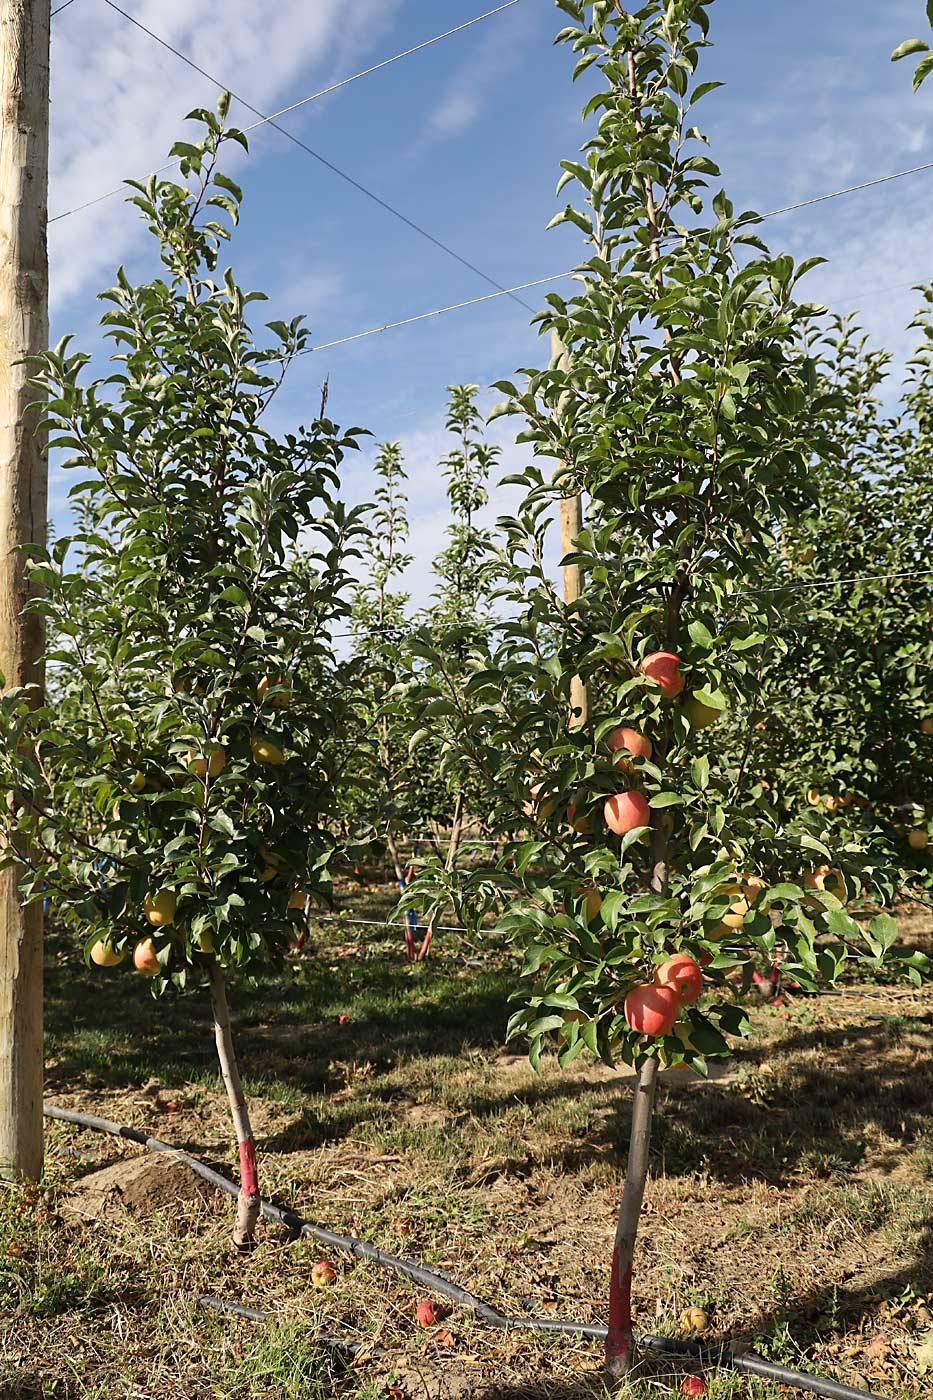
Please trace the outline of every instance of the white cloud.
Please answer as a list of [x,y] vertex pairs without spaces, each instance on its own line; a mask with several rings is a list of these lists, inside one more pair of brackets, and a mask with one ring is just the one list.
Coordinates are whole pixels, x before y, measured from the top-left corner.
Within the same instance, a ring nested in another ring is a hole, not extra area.
[[446,84],[444,94],[431,113],[429,131],[438,138],[459,135],[488,110],[488,95],[522,59],[525,51],[524,43],[535,22],[533,7],[518,6],[503,16],[498,16],[481,35],[471,56],[457,68]]
[[[81,0],[53,20],[50,183],[50,216],[55,216],[117,187],[126,176],[142,177],[165,161],[165,152],[182,131],[182,117],[194,106],[213,106],[218,89],[110,8]],[[215,6],[207,0],[127,0],[127,11],[263,111],[287,105],[333,77],[342,75],[387,34],[401,0],[358,0],[351,8],[339,0],[279,0],[274,6],[249,0],[228,0],[219,23]],[[117,263],[130,258],[142,235],[142,224],[118,195],[49,226],[52,312],[103,282]],[[231,107],[231,120],[244,127],[256,119],[236,102]],[[259,152],[266,141],[284,142],[279,133],[258,131],[250,144]],[[288,120],[297,129],[301,114]]]

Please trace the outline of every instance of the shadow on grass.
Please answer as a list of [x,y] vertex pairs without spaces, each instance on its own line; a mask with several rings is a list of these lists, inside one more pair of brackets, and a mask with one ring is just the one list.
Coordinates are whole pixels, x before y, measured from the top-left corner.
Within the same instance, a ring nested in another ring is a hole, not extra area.
[[[803,1170],[822,1180],[843,1177],[862,1161],[871,1129],[892,1142],[887,1155],[872,1158],[875,1171],[894,1170],[903,1147],[927,1143],[933,1165],[933,1130],[928,1113],[933,1097],[933,1058],[891,1054],[895,1023],[878,1020],[863,1024],[792,1031],[776,1048],[743,1051],[737,1061],[750,1070],[750,1080],[706,1084],[668,1081],[661,1088],[653,1149],[656,1168],[674,1176],[705,1172],[725,1182],[759,1179],[781,1186]],[[507,972],[461,974],[430,964],[413,977],[407,965],[380,958],[334,965],[314,956],[300,963],[300,981],[279,981],[232,989],[237,1045],[244,1078],[265,1092],[321,1095],[345,1086],[354,1066],[366,1066],[367,1077],[359,1108],[350,1101],[326,1124],[303,1107],[273,1148],[317,1145],[350,1132],[356,1123],[390,1109],[399,1089],[379,1079],[401,1063],[445,1055],[458,1059],[471,1049],[489,1052],[502,1046],[512,982]],[[53,1091],[78,1081],[84,1086],[131,1087],[155,1077],[170,1084],[217,1074],[205,989],[152,999],[146,983],[120,970],[103,977],[75,967],[73,958],[66,964],[53,963],[48,975],[48,1023]],[[547,1160],[564,1173],[579,1172],[598,1160],[622,1167],[629,1129],[631,1086],[624,1077],[585,1085],[570,1072],[495,1091],[481,1090],[458,1101],[456,1109],[482,1124],[513,1108],[567,1113],[570,1126]],[[756,1072],[769,1055],[781,1061],[782,1071],[767,1079]],[[933,1033],[933,1014],[926,1012],[911,1019],[913,1030]],[[580,1115],[579,1101],[585,1094],[587,1111]]]
[[[253,988],[234,983],[231,998],[238,1055],[244,1077],[255,1083],[273,1080],[302,1093],[324,1093],[338,1084],[329,1067],[333,1063],[365,1063],[382,1072],[401,1060],[443,1054],[459,1055],[469,1049],[493,1050],[503,1042],[512,985],[506,973],[472,973],[467,977],[445,967],[430,965],[413,975],[406,963],[377,959],[329,966],[322,958],[306,958],[300,965],[300,980],[272,979]],[[111,1088],[132,1087],[155,1077],[168,1084],[215,1073],[216,1064],[206,987],[152,997],[148,983],[121,968],[104,975],[83,969],[71,948],[67,960],[51,962],[46,975],[46,1011],[50,1086],[60,1089],[72,1081]]]

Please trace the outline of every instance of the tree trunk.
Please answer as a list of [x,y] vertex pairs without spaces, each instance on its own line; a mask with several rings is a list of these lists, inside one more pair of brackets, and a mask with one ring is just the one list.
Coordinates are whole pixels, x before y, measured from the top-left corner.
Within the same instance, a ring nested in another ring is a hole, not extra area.
[[445,870],[449,872],[453,869],[454,863],[460,846],[464,812],[464,792],[460,789],[457,794],[452,821],[451,833],[445,860]]
[[[26,382],[32,370],[20,360],[48,348],[46,223],[47,219],[50,0],[2,0],[0,7],[0,405],[0,671],[3,687],[31,687],[30,702],[42,704],[44,683],[44,629],[41,616],[22,612],[31,592],[27,582],[26,555],[10,551],[23,544],[46,544],[47,462],[44,436],[36,433],[35,391]],[[18,888],[25,871],[17,865],[0,873],[0,1175],[39,1179],[43,1158],[42,1075],[42,902],[23,905]]]
[[[386,842],[393,865],[399,890],[403,893],[406,887],[406,879],[402,869],[398,848],[391,833],[387,833]],[[405,918],[406,953],[409,961],[416,961],[415,936],[415,926],[417,921],[413,913],[409,912]]]
[[658,1060],[653,1055],[644,1062],[636,1080],[626,1177],[618,1217],[613,1249],[608,1328],[605,1350],[605,1380],[612,1383],[629,1374],[633,1364],[633,1329],[631,1307],[632,1268],[637,1232],[646,1183],[651,1127],[658,1067]]
[[237,1249],[244,1251],[252,1245],[253,1233],[261,1211],[261,1204],[254,1142],[233,1043],[224,971],[215,960],[208,967],[216,1047],[239,1147],[241,1181],[233,1239]]

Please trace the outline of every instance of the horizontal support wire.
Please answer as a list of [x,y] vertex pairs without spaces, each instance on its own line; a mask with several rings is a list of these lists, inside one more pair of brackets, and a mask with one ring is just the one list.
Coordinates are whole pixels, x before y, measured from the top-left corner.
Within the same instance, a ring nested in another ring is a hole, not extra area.
[[[273,114],[265,114],[227,84],[201,67],[187,55],[111,0],[104,0],[105,4],[201,76],[227,92],[249,111],[257,116],[258,120],[245,128],[246,133],[268,124],[321,165],[446,254],[491,285],[503,291],[502,284],[479,267],[347,172],[328,159],[278,122],[278,118],[355,81],[435,43],[459,33],[518,4],[521,0],[510,0],[476,17],[306,97]],[[126,187],[121,186],[51,219],[47,222],[52,223],[108,199]],[[156,174],[178,167],[179,161],[173,160],[158,169]],[[529,312],[534,309],[511,292],[506,292]]]

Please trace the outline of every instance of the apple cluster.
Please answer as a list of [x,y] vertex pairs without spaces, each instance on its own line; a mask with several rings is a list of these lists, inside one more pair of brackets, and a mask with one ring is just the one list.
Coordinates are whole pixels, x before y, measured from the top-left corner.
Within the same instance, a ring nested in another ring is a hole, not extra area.
[[[656,969],[653,982],[638,985],[627,994],[624,1004],[625,1019],[630,1029],[640,1034],[652,1037],[663,1037],[674,1031],[681,1009],[697,1000],[702,990],[702,971],[697,962],[687,954],[675,954]],[[682,1043],[689,1048],[689,1023],[677,1032]]]

